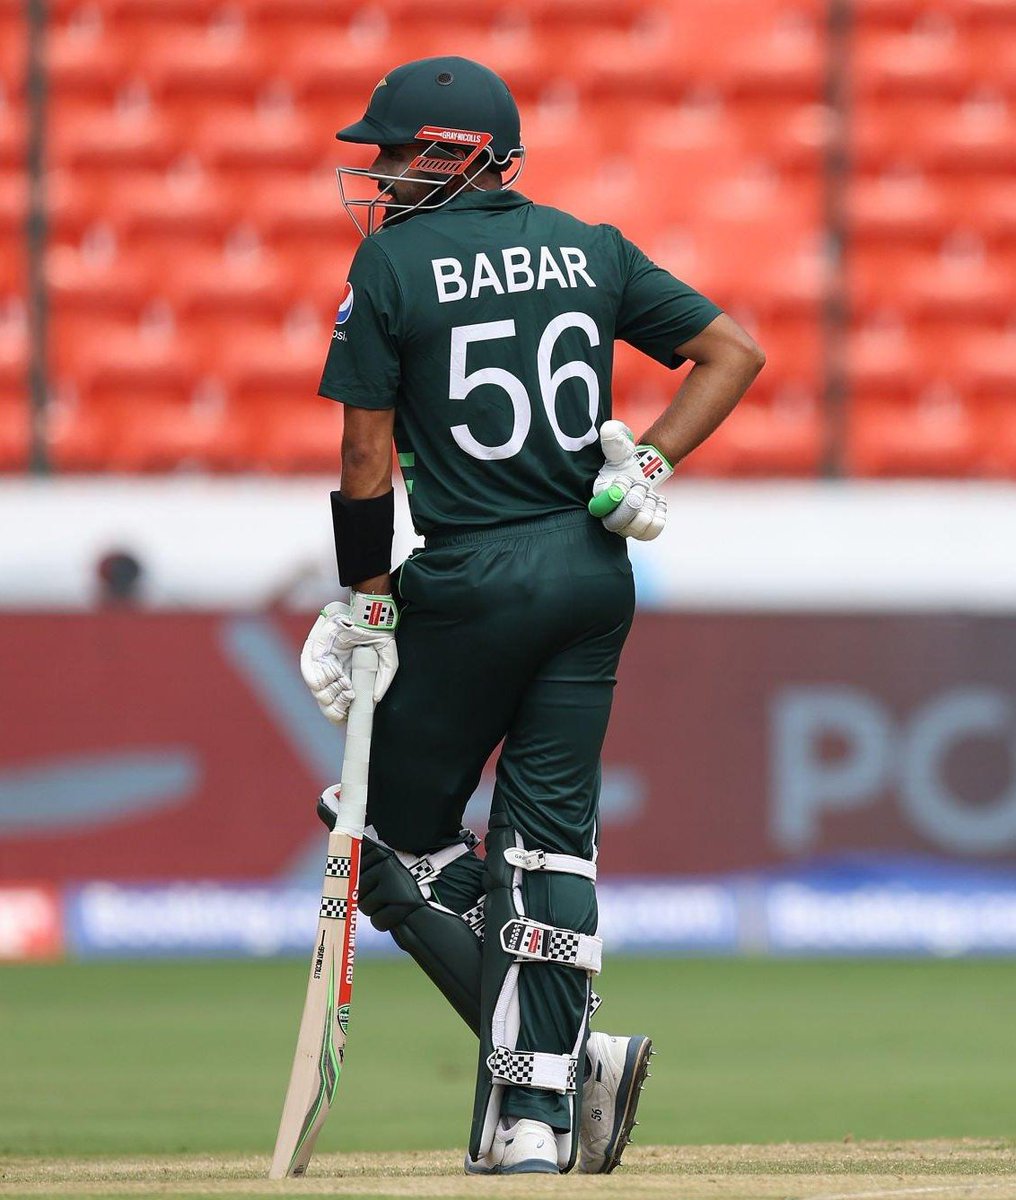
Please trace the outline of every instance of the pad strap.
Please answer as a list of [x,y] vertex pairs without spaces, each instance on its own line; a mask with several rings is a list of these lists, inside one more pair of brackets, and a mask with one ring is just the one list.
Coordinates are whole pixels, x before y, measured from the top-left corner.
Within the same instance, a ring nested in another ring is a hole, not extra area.
[[528,1086],[563,1094],[574,1093],[576,1089],[577,1060],[574,1056],[539,1052],[514,1051],[504,1046],[497,1046],[486,1060],[494,1083],[512,1086]]
[[527,850],[510,846],[504,850],[504,858],[511,866],[527,871],[544,870],[581,876],[595,882],[597,875],[596,863],[576,856],[548,852],[540,849]]
[[437,879],[441,872],[452,862],[468,853],[479,843],[479,839],[469,830],[463,829],[459,831],[462,841],[429,854],[416,857],[399,851],[395,852],[399,860],[412,876],[421,888]]
[[474,906],[459,915],[473,931],[478,938],[482,941],[485,921],[484,904],[483,899]]
[[548,962],[596,973],[601,971],[602,939],[598,936],[584,934],[534,921],[527,918],[519,918],[507,922],[500,930],[501,947],[519,961]]
[[443,912],[460,919],[468,926],[480,942],[482,942],[485,921],[484,904],[482,900],[471,908],[461,913],[428,899],[429,906],[438,911]]

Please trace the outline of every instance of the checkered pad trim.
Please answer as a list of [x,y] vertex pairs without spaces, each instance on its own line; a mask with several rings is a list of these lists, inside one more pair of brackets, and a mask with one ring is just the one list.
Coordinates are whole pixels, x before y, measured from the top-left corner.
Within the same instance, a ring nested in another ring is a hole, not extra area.
[[437,878],[440,872],[436,869],[431,861],[428,857],[424,856],[407,868],[414,879],[419,884],[425,883]]
[[476,905],[461,914],[462,918],[482,942],[485,919],[484,914],[484,905],[482,900]]
[[589,1017],[591,1018],[596,1012],[602,1004],[602,997],[598,995],[595,991],[590,991]]
[[571,930],[555,927],[524,919],[506,922],[501,931],[501,943],[504,950],[522,960],[550,962],[596,972],[600,970],[601,939],[591,935],[583,935]]
[[338,878],[349,878],[351,871],[351,860],[349,857],[327,856],[325,875]]
[[348,901],[344,898],[340,899],[322,896],[319,914],[320,918],[337,919],[346,919],[348,910]]
[[519,1052],[499,1045],[486,1060],[494,1083],[515,1086],[528,1086],[565,1094],[576,1091],[577,1059],[568,1055],[557,1055],[539,1052]]

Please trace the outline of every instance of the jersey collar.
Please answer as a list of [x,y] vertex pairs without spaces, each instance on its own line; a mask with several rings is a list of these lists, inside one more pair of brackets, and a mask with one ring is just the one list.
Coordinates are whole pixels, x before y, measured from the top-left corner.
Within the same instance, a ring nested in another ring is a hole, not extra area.
[[439,208],[435,212],[458,211],[504,211],[532,204],[532,201],[517,191],[511,190],[497,189],[481,191],[471,190],[461,192]]

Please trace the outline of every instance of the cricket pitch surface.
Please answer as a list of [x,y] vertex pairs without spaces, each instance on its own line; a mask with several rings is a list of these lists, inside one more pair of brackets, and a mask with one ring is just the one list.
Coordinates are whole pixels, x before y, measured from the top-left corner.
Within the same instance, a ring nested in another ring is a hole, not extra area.
[[610,1176],[526,1176],[508,1179],[465,1177],[457,1151],[325,1154],[313,1158],[307,1177],[275,1183],[267,1181],[268,1157],[207,1156],[46,1160],[12,1157],[0,1160],[0,1196],[24,1197],[279,1196],[462,1198],[501,1193],[514,1197],[671,1197],[689,1200],[886,1200],[896,1197],[935,1200],[1016,1200],[1016,1149],[1011,1141],[965,1139],[950,1141],[864,1142],[727,1146],[631,1146],[623,1167]]

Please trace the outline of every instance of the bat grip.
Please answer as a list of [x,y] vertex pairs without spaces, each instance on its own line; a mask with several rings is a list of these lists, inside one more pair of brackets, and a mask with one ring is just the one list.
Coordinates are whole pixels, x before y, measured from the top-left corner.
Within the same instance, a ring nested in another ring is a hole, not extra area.
[[625,496],[625,490],[617,484],[612,484],[589,501],[588,510],[593,517],[601,519],[616,509]]
[[353,837],[362,837],[366,816],[367,790],[374,707],[373,693],[378,666],[377,652],[371,647],[358,647],[353,650],[351,671],[354,696],[347,718],[345,746],[341,778],[341,791],[337,806],[335,830],[346,833]]

